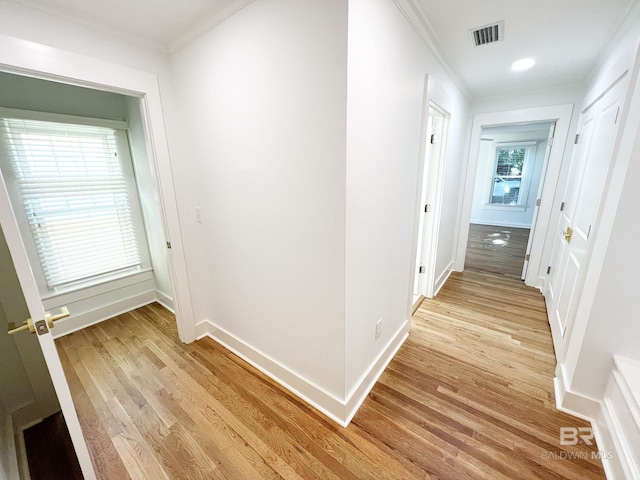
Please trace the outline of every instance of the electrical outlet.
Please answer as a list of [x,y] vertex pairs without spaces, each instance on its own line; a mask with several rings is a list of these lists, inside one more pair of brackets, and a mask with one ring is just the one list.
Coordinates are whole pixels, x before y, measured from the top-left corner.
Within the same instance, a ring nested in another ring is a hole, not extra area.
[[382,329],[382,319],[379,319],[376,323],[375,336],[375,340],[377,340],[381,337]]

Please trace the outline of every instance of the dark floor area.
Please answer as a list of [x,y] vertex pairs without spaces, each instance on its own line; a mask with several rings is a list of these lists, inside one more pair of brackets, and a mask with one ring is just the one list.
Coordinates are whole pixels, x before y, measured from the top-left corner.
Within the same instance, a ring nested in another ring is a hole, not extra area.
[[28,459],[30,475],[32,480],[82,480],[83,476],[79,465],[63,415],[59,412],[47,418],[40,423],[29,428],[24,431],[24,437]]

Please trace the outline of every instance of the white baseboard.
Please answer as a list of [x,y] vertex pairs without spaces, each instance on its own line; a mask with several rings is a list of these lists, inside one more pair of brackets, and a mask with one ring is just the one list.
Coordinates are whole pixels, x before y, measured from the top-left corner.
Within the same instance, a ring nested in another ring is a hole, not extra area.
[[169,311],[175,314],[174,303],[173,298],[166,294],[156,289],[156,301]]
[[614,355],[614,367],[605,392],[600,417],[599,426],[602,431],[604,450],[612,452],[611,458],[605,466],[607,473],[607,478],[614,479],[640,480],[640,362],[630,359]]
[[630,398],[630,391],[620,373],[614,369],[602,402],[573,392],[568,389],[564,379],[564,370],[559,364],[554,380],[554,384],[557,409],[590,422],[597,445],[599,454],[608,480],[640,480],[640,439],[640,412],[637,401]]
[[626,474],[620,453],[620,449],[615,440],[612,429],[614,422],[608,410],[607,406],[603,404],[601,411],[598,416],[592,424],[593,432],[598,446],[598,450],[603,453],[602,460],[607,480],[637,480],[639,477],[633,477]]
[[196,324],[196,335],[198,339],[208,336],[259,370],[263,373],[343,427],[347,426],[375,383],[408,335],[409,321],[400,329],[362,377],[359,383],[352,391],[346,400],[340,399],[286,366],[278,362],[207,319]]
[[156,301],[157,299],[155,290],[150,290],[120,299],[116,301],[100,305],[88,311],[76,313],[73,308],[73,304],[69,305],[70,317],[56,322],[55,326],[51,331],[54,338],[59,338],[87,327],[93,325]]
[[436,279],[434,286],[434,291],[433,296],[435,297],[446,282],[454,270],[454,265],[455,261],[451,260],[444,270],[444,271],[440,273]]
[[410,320],[406,320],[380,353],[376,359],[370,366],[366,373],[359,379],[356,386],[349,394],[345,403],[345,416],[343,422],[339,422],[342,426],[346,427],[351,421],[375,384],[397,352],[409,335],[410,325]]
[[556,407],[559,410],[590,422],[593,422],[600,410],[600,404],[597,400],[572,392],[567,386],[563,367],[560,363],[556,369],[556,376],[554,379],[554,384]]

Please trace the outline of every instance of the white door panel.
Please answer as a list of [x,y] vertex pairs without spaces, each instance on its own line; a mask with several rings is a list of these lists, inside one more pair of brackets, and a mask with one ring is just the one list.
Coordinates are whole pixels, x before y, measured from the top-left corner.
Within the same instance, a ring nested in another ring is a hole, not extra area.
[[[425,152],[425,160],[419,229],[415,279],[414,284],[414,296],[423,295],[428,298],[433,297],[435,277],[435,267],[439,214],[442,195],[444,153],[447,128],[447,115],[431,104],[428,111],[428,137]],[[425,205],[429,205],[429,210],[425,211]],[[423,273],[419,273],[422,266]]]
[[[52,335],[46,325],[41,334],[36,333],[56,394],[72,440],[73,445],[85,479],[89,480],[97,478],[95,473],[83,435],[65,375],[55,345]],[[19,231],[18,226],[9,198],[5,183],[0,172],[0,221],[22,291],[31,318],[36,325],[41,321],[45,321],[45,313],[40,296]],[[18,324],[26,319],[10,319]],[[19,332],[15,335],[29,335],[29,332]]]
[[[536,193],[536,199],[541,199],[543,195],[552,149],[556,126],[556,122],[554,122],[550,125],[547,140],[547,145],[544,158],[544,162],[541,174],[541,178],[538,189]],[[521,279],[527,281],[527,275],[529,267],[529,260],[533,245],[534,239],[536,235],[536,230],[538,221],[538,217],[540,209],[537,201],[536,201],[528,240],[523,268],[521,275]]]
[[583,113],[580,120],[578,143],[573,154],[565,197],[564,208],[560,216],[552,257],[550,276],[546,291],[547,308],[557,350],[559,341],[571,327],[574,320],[581,292],[586,266],[590,251],[590,244],[596,227],[602,200],[606,187],[617,130],[619,109],[626,89],[624,80],[614,85],[596,102]]
[[563,280],[558,295],[556,313],[560,329],[563,335],[566,330],[568,318],[570,318],[573,307],[576,303],[575,299],[578,276],[580,269],[578,258],[570,253],[567,260],[563,275]]

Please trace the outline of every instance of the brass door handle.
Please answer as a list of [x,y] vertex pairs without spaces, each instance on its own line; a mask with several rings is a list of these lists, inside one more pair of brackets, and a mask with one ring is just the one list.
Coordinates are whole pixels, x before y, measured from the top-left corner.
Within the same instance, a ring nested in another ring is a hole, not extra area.
[[[30,317],[25,320],[21,326],[16,327],[14,322],[9,323],[8,328],[8,334],[14,334],[18,332],[23,331],[28,329],[32,333],[36,333],[36,326]],[[53,327],[55,321],[68,317],[70,314],[67,307],[61,307],[61,313],[56,315],[52,315],[48,312],[45,312],[45,321],[49,328]]]
[[563,235],[566,241],[570,244],[571,240],[573,234],[573,230],[568,226],[566,230],[563,233]]

